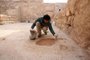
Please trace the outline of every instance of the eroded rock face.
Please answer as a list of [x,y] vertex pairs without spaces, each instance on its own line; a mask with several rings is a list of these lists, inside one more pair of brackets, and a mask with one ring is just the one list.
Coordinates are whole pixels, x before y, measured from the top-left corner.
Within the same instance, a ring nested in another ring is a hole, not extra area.
[[54,4],[45,4],[44,5],[43,0],[14,0],[10,1],[12,0],[6,0],[8,1],[1,0],[0,3],[0,14],[3,14],[11,16],[13,19],[10,20],[12,20],[24,22],[27,21],[25,22],[30,21],[31,22],[35,20],[39,17],[43,16],[44,14],[48,14],[52,17],[54,13]]
[[89,50],[90,52],[90,0],[69,0],[67,6],[61,13],[58,18],[58,20],[56,20],[56,23],[59,23],[57,25],[59,28],[63,30],[71,36],[80,46],[85,48]]

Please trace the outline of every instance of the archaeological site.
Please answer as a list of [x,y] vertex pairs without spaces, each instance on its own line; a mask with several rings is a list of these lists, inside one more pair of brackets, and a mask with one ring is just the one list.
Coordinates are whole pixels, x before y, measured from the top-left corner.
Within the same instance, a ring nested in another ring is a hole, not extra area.
[[[90,0],[0,0],[0,60],[90,60]],[[34,36],[34,39],[30,39],[33,38]],[[46,30],[43,29],[46,28]],[[47,34],[44,33],[46,32]]]

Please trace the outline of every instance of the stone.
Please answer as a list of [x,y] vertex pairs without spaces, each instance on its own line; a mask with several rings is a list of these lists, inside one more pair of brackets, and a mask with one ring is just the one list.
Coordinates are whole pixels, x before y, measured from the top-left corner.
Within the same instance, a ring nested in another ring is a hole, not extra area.
[[90,0],[69,0],[67,5],[65,9],[62,10],[65,12],[61,12],[58,16],[59,16],[56,22],[58,27],[68,34],[70,37],[71,35],[72,40],[73,38],[77,44],[82,47],[86,49],[87,51],[90,46],[90,11],[89,13],[90,9]]

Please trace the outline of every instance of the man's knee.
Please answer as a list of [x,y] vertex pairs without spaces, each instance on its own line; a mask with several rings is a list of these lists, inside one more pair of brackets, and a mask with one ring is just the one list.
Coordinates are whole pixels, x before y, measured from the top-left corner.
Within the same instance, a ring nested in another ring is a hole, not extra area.
[[36,23],[37,32],[40,33],[41,33],[41,26],[39,22]]
[[36,25],[37,29],[39,29],[40,31],[41,27],[41,26],[39,22],[37,22]]
[[48,30],[48,27],[43,27],[43,31],[44,29],[45,31]]

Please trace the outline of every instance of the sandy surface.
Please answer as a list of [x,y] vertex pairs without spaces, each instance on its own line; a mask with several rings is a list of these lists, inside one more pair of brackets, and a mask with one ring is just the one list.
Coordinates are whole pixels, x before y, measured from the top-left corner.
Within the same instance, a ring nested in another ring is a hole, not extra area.
[[[84,52],[78,45],[65,34],[56,27],[54,25],[54,28],[55,32],[59,35],[58,39],[54,41],[54,38],[50,32],[46,36],[44,35],[39,39],[34,40],[30,40],[29,37],[30,34],[29,31],[31,24],[29,23],[18,23],[16,24],[10,24],[4,25],[0,25],[0,60],[88,60],[87,57],[86,53],[84,53]],[[50,38],[49,39],[49,40],[46,39]]]

